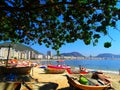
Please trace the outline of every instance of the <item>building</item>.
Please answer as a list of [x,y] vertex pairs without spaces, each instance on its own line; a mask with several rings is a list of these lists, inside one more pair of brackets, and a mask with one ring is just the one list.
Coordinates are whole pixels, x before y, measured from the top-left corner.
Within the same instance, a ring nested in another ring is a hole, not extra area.
[[52,58],[52,52],[51,51],[47,51],[47,59],[48,59]]
[[18,59],[25,59],[23,60],[27,59],[31,60],[32,59],[42,59],[43,58],[43,54],[40,53],[29,47],[22,44],[14,44],[8,42],[0,44],[0,59],[7,59],[7,58],[11,59],[15,57]]

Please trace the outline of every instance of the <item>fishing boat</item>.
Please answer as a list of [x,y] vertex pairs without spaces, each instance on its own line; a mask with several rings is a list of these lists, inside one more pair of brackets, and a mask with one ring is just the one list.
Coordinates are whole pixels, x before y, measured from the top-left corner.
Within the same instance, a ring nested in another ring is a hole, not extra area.
[[25,75],[30,74],[32,66],[31,68],[31,66],[19,67],[12,67],[0,66],[0,74],[12,74],[21,75]]
[[44,69],[45,73],[52,74],[61,74],[65,72],[65,69],[64,68],[56,67],[48,67]]
[[19,60],[18,60],[15,58],[11,60],[9,59],[10,49],[11,45],[9,45],[8,48],[8,53],[7,58],[4,64],[0,66],[0,74],[17,74],[21,75],[30,74],[30,73],[32,66],[31,64],[29,67],[30,61],[29,63],[27,62],[18,63]]
[[46,65],[48,66],[44,68],[44,69],[46,73],[55,74],[60,74],[65,72],[65,70],[70,68],[70,66],[63,64],[65,65],[61,64],[65,61],[63,60],[57,60],[58,65],[57,63],[57,65],[51,65],[53,64]]
[[70,69],[71,67],[66,65],[62,65],[61,64],[57,65],[47,65],[47,67],[52,68],[59,68],[66,69]]
[[71,68],[67,68],[66,70],[68,73],[69,74],[88,74],[90,72],[86,71],[73,70]]
[[68,82],[70,86],[72,89],[73,90],[109,90],[107,89],[111,87],[107,85],[99,85],[92,82],[91,83],[93,84],[86,84],[88,85],[82,84],[79,82],[78,81],[78,80],[68,75],[66,75],[67,77]]
[[49,65],[43,70],[47,73],[54,74],[59,74],[64,73],[66,68],[61,65]]

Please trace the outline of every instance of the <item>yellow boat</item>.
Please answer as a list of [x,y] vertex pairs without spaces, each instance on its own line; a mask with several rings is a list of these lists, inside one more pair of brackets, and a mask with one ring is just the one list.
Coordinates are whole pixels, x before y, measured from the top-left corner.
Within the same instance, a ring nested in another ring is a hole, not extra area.
[[50,74],[61,74],[65,72],[65,69],[61,68],[52,68],[48,67],[44,69],[45,71],[45,73]]

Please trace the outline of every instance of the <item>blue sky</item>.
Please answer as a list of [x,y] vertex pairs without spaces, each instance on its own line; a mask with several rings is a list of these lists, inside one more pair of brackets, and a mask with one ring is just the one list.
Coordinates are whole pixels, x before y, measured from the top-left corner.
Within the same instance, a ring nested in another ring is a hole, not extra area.
[[[84,42],[79,40],[75,42],[70,44],[66,43],[66,45],[64,45],[59,49],[60,51],[60,53],[65,53],[74,52],[78,52],[86,56],[91,56],[89,55],[95,56],[102,53],[111,53],[115,54],[120,55],[120,21],[118,21],[117,26],[116,25],[117,29],[109,28],[108,30],[109,36],[104,36],[100,38],[98,43],[97,46],[93,46],[92,44],[88,45],[85,45]],[[37,44],[30,47],[32,47],[32,48],[46,55],[46,54],[48,50],[52,51],[53,54],[56,54],[56,52],[50,48],[46,48],[45,45],[38,46],[40,45]],[[109,48],[105,48],[104,46],[104,42],[107,42],[105,41],[112,42],[112,46]],[[119,8],[120,6],[120,2],[118,2],[116,6]]]
[[[66,45],[64,45],[59,49],[60,51],[60,53],[65,53],[74,52],[78,52],[86,56],[91,56],[89,55],[95,56],[102,53],[111,53],[115,54],[120,55],[120,20],[117,24],[117,29],[110,28],[108,29],[109,35],[110,36],[106,36],[102,35],[104,36],[100,38],[98,43],[97,46],[93,46],[92,44],[88,45],[85,45],[84,42],[79,40],[75,42],[70,44],[66,43]],[[38,46],[40,45],[37,44],[30,47],[32,47],[32,48],[46,55],[46,54],[48,50],[52,51],[53,54],[56,54],[56,52],[50,48],[46,48],[45,45]],[[104,42],[107,42],[105,41],[112,42],[112,46],[109,48],[105,48],[104,46]],[[120,2],[118,2],[116,6],[119,8],[120,6]]]
[[[117,25],[117,30],[112,28],[110,28],[108,29],[109,35],[110,36],[104,36],[104,35],[100,38],[98,43],[97,46],[93,46],[92,44],[88,45],[85,45],[84,42],[79,40],[73,43],[68,44],[67,42],[65,46],[64,44],[59,50],[60,50],[60,53],[65,53],[74,52],[78,52],[86,56],[93,55],[91,56],[95,56],[101,53],[108,53],[119,54],[120,56],[120,26],[118,26]],[[31,46],[31,47],[36,50],[46,55],[46,54],[48,50],[52,51],[53,54],[56,54],[56,52],[50,48],[46,48],[45,45],[38,46],[40,45],[36,44],[34,45]],[[104,43],[105,41],[112,42],[112,46],[109,48],[104,48]],[[112,39],[110,38],[111,36],[112,38]],[[117,24],[119,25],[119,23]]]

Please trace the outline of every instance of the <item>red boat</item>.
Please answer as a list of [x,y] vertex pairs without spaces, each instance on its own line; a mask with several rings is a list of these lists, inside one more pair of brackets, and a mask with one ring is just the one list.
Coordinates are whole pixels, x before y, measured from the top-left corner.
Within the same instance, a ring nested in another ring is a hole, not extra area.
[[58,68],[61,69],[59,68],[64,69],[69,69],[70,67],[71,66],[61,65],[49,65],[46,67],[53,68]]
[[60,74],[65,72],[65,70],[71,68],[69,66],[59,65],[49,65],[44,69],[46,73],[53,74]]
[[59,64],[55,65],[46,65],[48,66],[44,69],[46,73],[59,74],[64,73],[66,69],[70,69],[71,67],[66,65],[60,64],[64,62],[64,60],[57,60],[57,63]]
[[84,71],[76,71],[72,70],[69,68],[67,69],[66,69],[69,74],[88,74],[90,72]]
[[45,73],[50,74],[61,74],[65,72],[65,69],[61,68],[54,67],[56,68],[52,67],[48,67],[44,69]]

